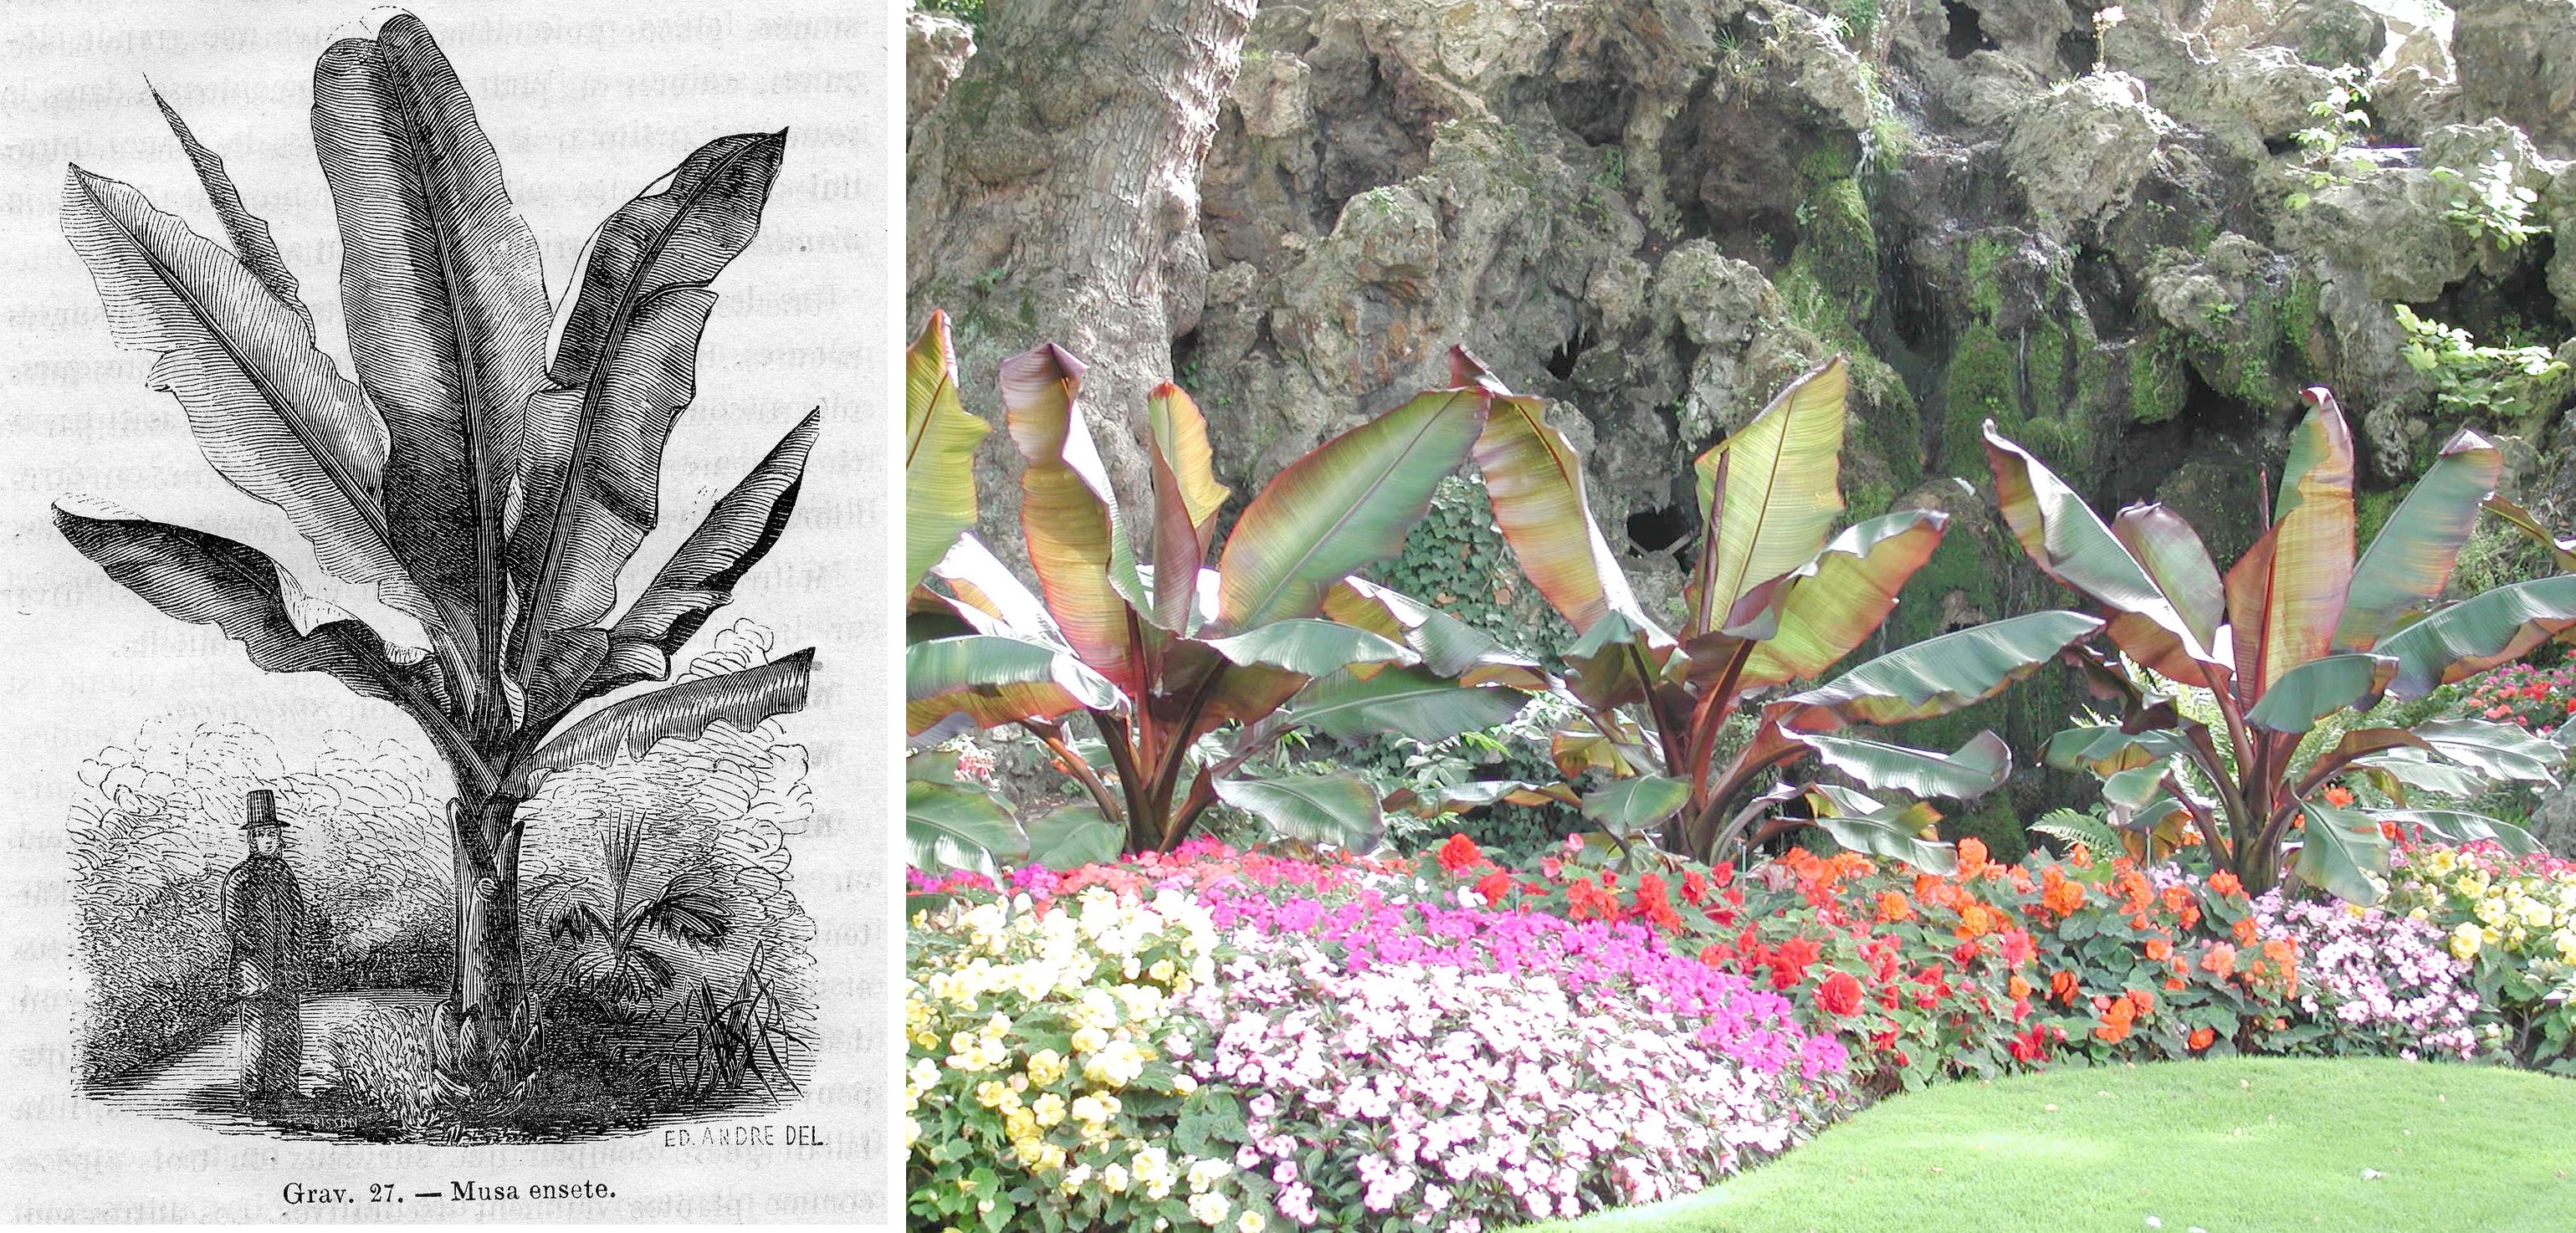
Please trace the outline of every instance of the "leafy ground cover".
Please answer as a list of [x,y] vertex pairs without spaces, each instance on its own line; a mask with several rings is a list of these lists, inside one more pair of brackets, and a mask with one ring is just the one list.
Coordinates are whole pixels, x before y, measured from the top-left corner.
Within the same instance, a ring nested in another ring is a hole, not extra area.
[[2384,1059],[2235,1058],[2059,1070],[1984,1083],[1952,1084],[1879,1104],[1774,1162],[1692,1196],[1537,1227],[1578,1233],[1875,1233],[1936,1233],[1940,1230],[2340,1230],[2475,1230],[2505,1233],[2576,1228],[2575,1083],[2525,1071]]

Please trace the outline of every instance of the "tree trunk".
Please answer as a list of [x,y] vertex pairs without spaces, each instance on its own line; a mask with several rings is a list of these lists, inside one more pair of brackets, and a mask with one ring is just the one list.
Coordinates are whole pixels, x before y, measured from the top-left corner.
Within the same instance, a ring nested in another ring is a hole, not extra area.
[[[1023,0],[991,8],[963,70],[912,130],[908,161],[908,315],[915,328],[936,307],[952,316],[962,398],[968,408],[1000,424],[995,375],[1001,359],[1047,340],[1061,345],[1089,366],[1081,396],[1104,431],[1099,442],[1114,485],[1125,494],[1150,490],[1140,433],[1145,396],[1171,376],[1171,341],[1195,327],[1206,294],[1207,260],[1200,232],[1198,182],[1223,99],[1237,72],[1256,0]],[[1005,562],[1025,561],[1018,524],[1017,457],[1005,433],[995,432],[978,456],[982,532]]]
[[525,987],[517,886],[520,830],[515,817],[519,799],[498,796],[481,802],[452,801],[450,810],[457,875],[456,965],[452,991],[455,1010],[473,1024],[481,1055],[498,1070],[512,1064],[517,1041],[515,1030]]

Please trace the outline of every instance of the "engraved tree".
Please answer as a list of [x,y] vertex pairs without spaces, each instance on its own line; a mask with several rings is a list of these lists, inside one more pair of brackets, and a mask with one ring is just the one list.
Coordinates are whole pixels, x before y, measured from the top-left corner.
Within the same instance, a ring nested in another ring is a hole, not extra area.
[[418,19],[402,13],[326,49],[316,68],[313,133],[345,248],[341,285],[356,382],[317,348],[312,319],[265,223],[247,210],[221,162],[161,103],[232,244],[228,252],[122,183],[71,167],[62,202],[64,232],[93,275],[118,345],[157,354],[148,383],[177,397],[204,456],[236,488],[281,510],[328,576],[371,602],[329,603],[255,547],[139,517],[93,517],[55,508],[60,531],[111,577],[174,618],[215,625],[267,672],[326,672],[359,695],[397,706],[419,724],[454,776],[449,816],[458,891],[453,1009],[485,1064],[503,1062],[523,1035],[518,870],[523,804],[547,773],[701,732],[717,718],[745,727],[804,704],[813,651],[624,698],[565,725],[584,702],[671,675],[672,657],[784,531],[818,423],[808,414],[721,500],[621,614],[616,577],[658,521],[661,456],[676,417],[693,398],[697,346],[715,297],[708,284],[751,241],[784,148],[784,133],[725,136],[701,147],[597,230],[549,359],[552,308],[532,234],[512,206],[495,155],[451,66]]

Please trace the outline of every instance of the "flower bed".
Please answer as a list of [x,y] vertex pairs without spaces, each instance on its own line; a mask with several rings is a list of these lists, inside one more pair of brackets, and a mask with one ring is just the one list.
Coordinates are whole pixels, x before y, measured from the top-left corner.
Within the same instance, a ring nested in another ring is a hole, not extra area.
[[1571,841],[1526,869],[1505,869],[1462,837],[1416,862],[1234,852],[1212,842],[1070,871],[1014,869],[999,887],[972,875],[918,876],[907,1012],[911,1210],[928,1228],[1487,1228],[1687,1193],[1792,1145],[1873,1096],[1937,1080],[2093,1062],[2258,1052],[2468,1057],[2517,1032],[2543,1054],[2567,1040],[2563,1006],[2545,996],[2576,955],[2576,865],[2475,850],[2413,849],[2399,859],[2393,910],[2251,898],[2230,878],[2086,857],[2000,866],[1968,839],[1950,875],[1794,850],[1739,874]]

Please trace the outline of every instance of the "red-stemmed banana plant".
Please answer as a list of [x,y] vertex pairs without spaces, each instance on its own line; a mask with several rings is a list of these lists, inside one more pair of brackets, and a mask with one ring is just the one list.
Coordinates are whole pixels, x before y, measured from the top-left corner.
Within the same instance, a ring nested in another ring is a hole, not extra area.
[[[2384,888],[2390,822],[2449,839],[2492,838],[2526,850],[2531,840],[2511,824],[2454,809],[2411,807],[2414,794],[2471,797],[2497,779],[2550,782],[2564,751],[2513,726],[2468,719],[2347,729],[2329,749],[2302,749],[2303,739],[2330,715],[2370,709],[2384,695],[2407,699],[2513,659],[2576,625],[2576,575],[2517,582],[2453,604],[2440,601],[2483,504],[2548,542],[2535,522],[2493,496],[2504,466],[2499,449],[2472,431],[2458,432],[2357,560],[2352,437],[2332,394],[2312,388],[2260,538],[2223,577],[2188,522],[2159,504],[2131,505],[2106,524],[2045,465],[1986,425],[1985,443],[2004,520],[2039,569],[2093,600],[2126,663],[2085,647],[2075,653],[2099,696],[2122,704],[2119,723],[2081,726],[2053,736],[2043,756],[2052,764],[2101,774],[2112,826],[2169,840],[2187,822],[2208,840],[2214,862],[2258,891],[2282,883],[2286,872],[2349,901],[2373,902]],[[2193,720],[2127,665],[2206,694],[2218,724]],[[2324,792],[2339,777],[2354,780],[2386,801],[2386,808],[2329,803]]]
[[[946,548],[910,601],[906,723],[919,744],[964,729],[1016,725],[1038,736],[1091,800],[1031,828],[1037,848],[1062,850],[1065,832],[1086,822],[1130,850],[1169,849],[1219,800],[1261,816],[1286,836],[1345,839],[1372,831],[1381,817],[1375,788],[1353,774],[1257,779],[1234,773],[1281,732],[1300,724],[1340,735],[1392,728],[1431,740],[1508,720],[1538,677],[1460,622],[1353,575],[1397,553],[1442,479],[1464,462],[1485,420],[1486,394],[1475,386],[1427,392],[1332,439],[1288,466],[1240,511],[1213,569],[1206,565],[1228,490],[1214,480],[1205,422],[1190,397],[1168,383],[1152,391],[1145,409],[1152,487],[1133,547],[1078,396],[1084,366],[1048,344],[1004,361],[999,380],[1008,433],[1022,458],[1020,523],[1039,593],[1030,592],[970,533],[965,466],[978,431],[952,401],[956,380],[943,317],[934,315],[910,354],[912,466],[946,471],[907,482],[934,497],[913,515],[910,536]],[[1007,831],[995,813],[934,782],[912,785],[916,854],[972,847]],[[1075,713],[1088,715],[1106,749],[1100,768],[1082,756],[1062,726]],[[1229,750],[1203,748],[1204,739],[1231,724],[1237,735]]]
[[61,206],[65,234],[92,274],[118,344],[157,356],[149,381],[178,398],[204,456],[235,487],[278,508],[355,605],[387,610],[373,622],[319,594],[254,546],[141,518],[55,511],[61,533],[117,581],[178,620],[214,624],[265,671],[327,673],[360,695],[395,705],[419,724],[454,776],[451,822],[458,898],[453,1006],[487,1065],[508,1064],[526,1037],[517,873],[526,802],[545,775],[702,731],[717,718],[745,726],[804,704],[813,652],[621,699],[564,726],[577,707],[640,682],[668,680],[674,655],[778,539],[794,506],[818,420],[809,414],[715,506],[621,614],[616,576],[659,520],[661,454],[676,417],[693,398],[697,345],[715,297],[708,284],[751,241],[784,148],[784,133],[729,136],[705,144],[599,228],[550,357],[553,314],[532,235],[510,202],[495,155],[451,66],[417,18],[397,13],[367,37],[334,42],[316,66],[313,132],[345,247],[341,287],[357,381],[317,349],[311,315],[265,223],[247,209],[220,160],[162,105],[233,246],[219,247],[124,184],[72,167]]
[[[1945,755],[1838,731],[1852,725],[1882,726],[1948,713],[1998,693],[2099,629],[2098,619],[2071,612],[2042,612],[1943,635],[1884,655],[1819,686],[1762,701],[1749,744],[1729,760],[1718,759],[1721,728],[1760,696],[1822,675],[1867,640],[1892,610],[1905,581],[1930,557],[1948,522],[1940,511],[1904,510],[1835,530],[1846,393],[1845,363],[1838,357],[1793,381],[1762,412],[1693,463],[1704,524],[1678,633],[1668,633],[1641,610],[1585,504],[1581,462],[1534,398],[1515,396],[1461,351],[1455,381],[1487,389],[1494,405],[1474,452],[1499,526],[1528,577],[1580,636],[1565,656],[1577,717],[1553,742],[1560,769],[1570,776],[1599,767],[1615,780],[1582,800],[1586,812],[1622,838],[1659,827],[1664,845],[1704,861],[1722,860],[1793,827],[1815,823],[1847,845],[1934,869],[1948,866],[1950,851],[1920,834],[1938,815],[1919,802],[1887,806],[1849,789],[1768,780],[1808,755],[1868,786],[1928,797],[1971,799],[2002,785],[2011,771],[2010,751],[1990,732]],[[1634,706],[1642,727],[1621,714]]]

